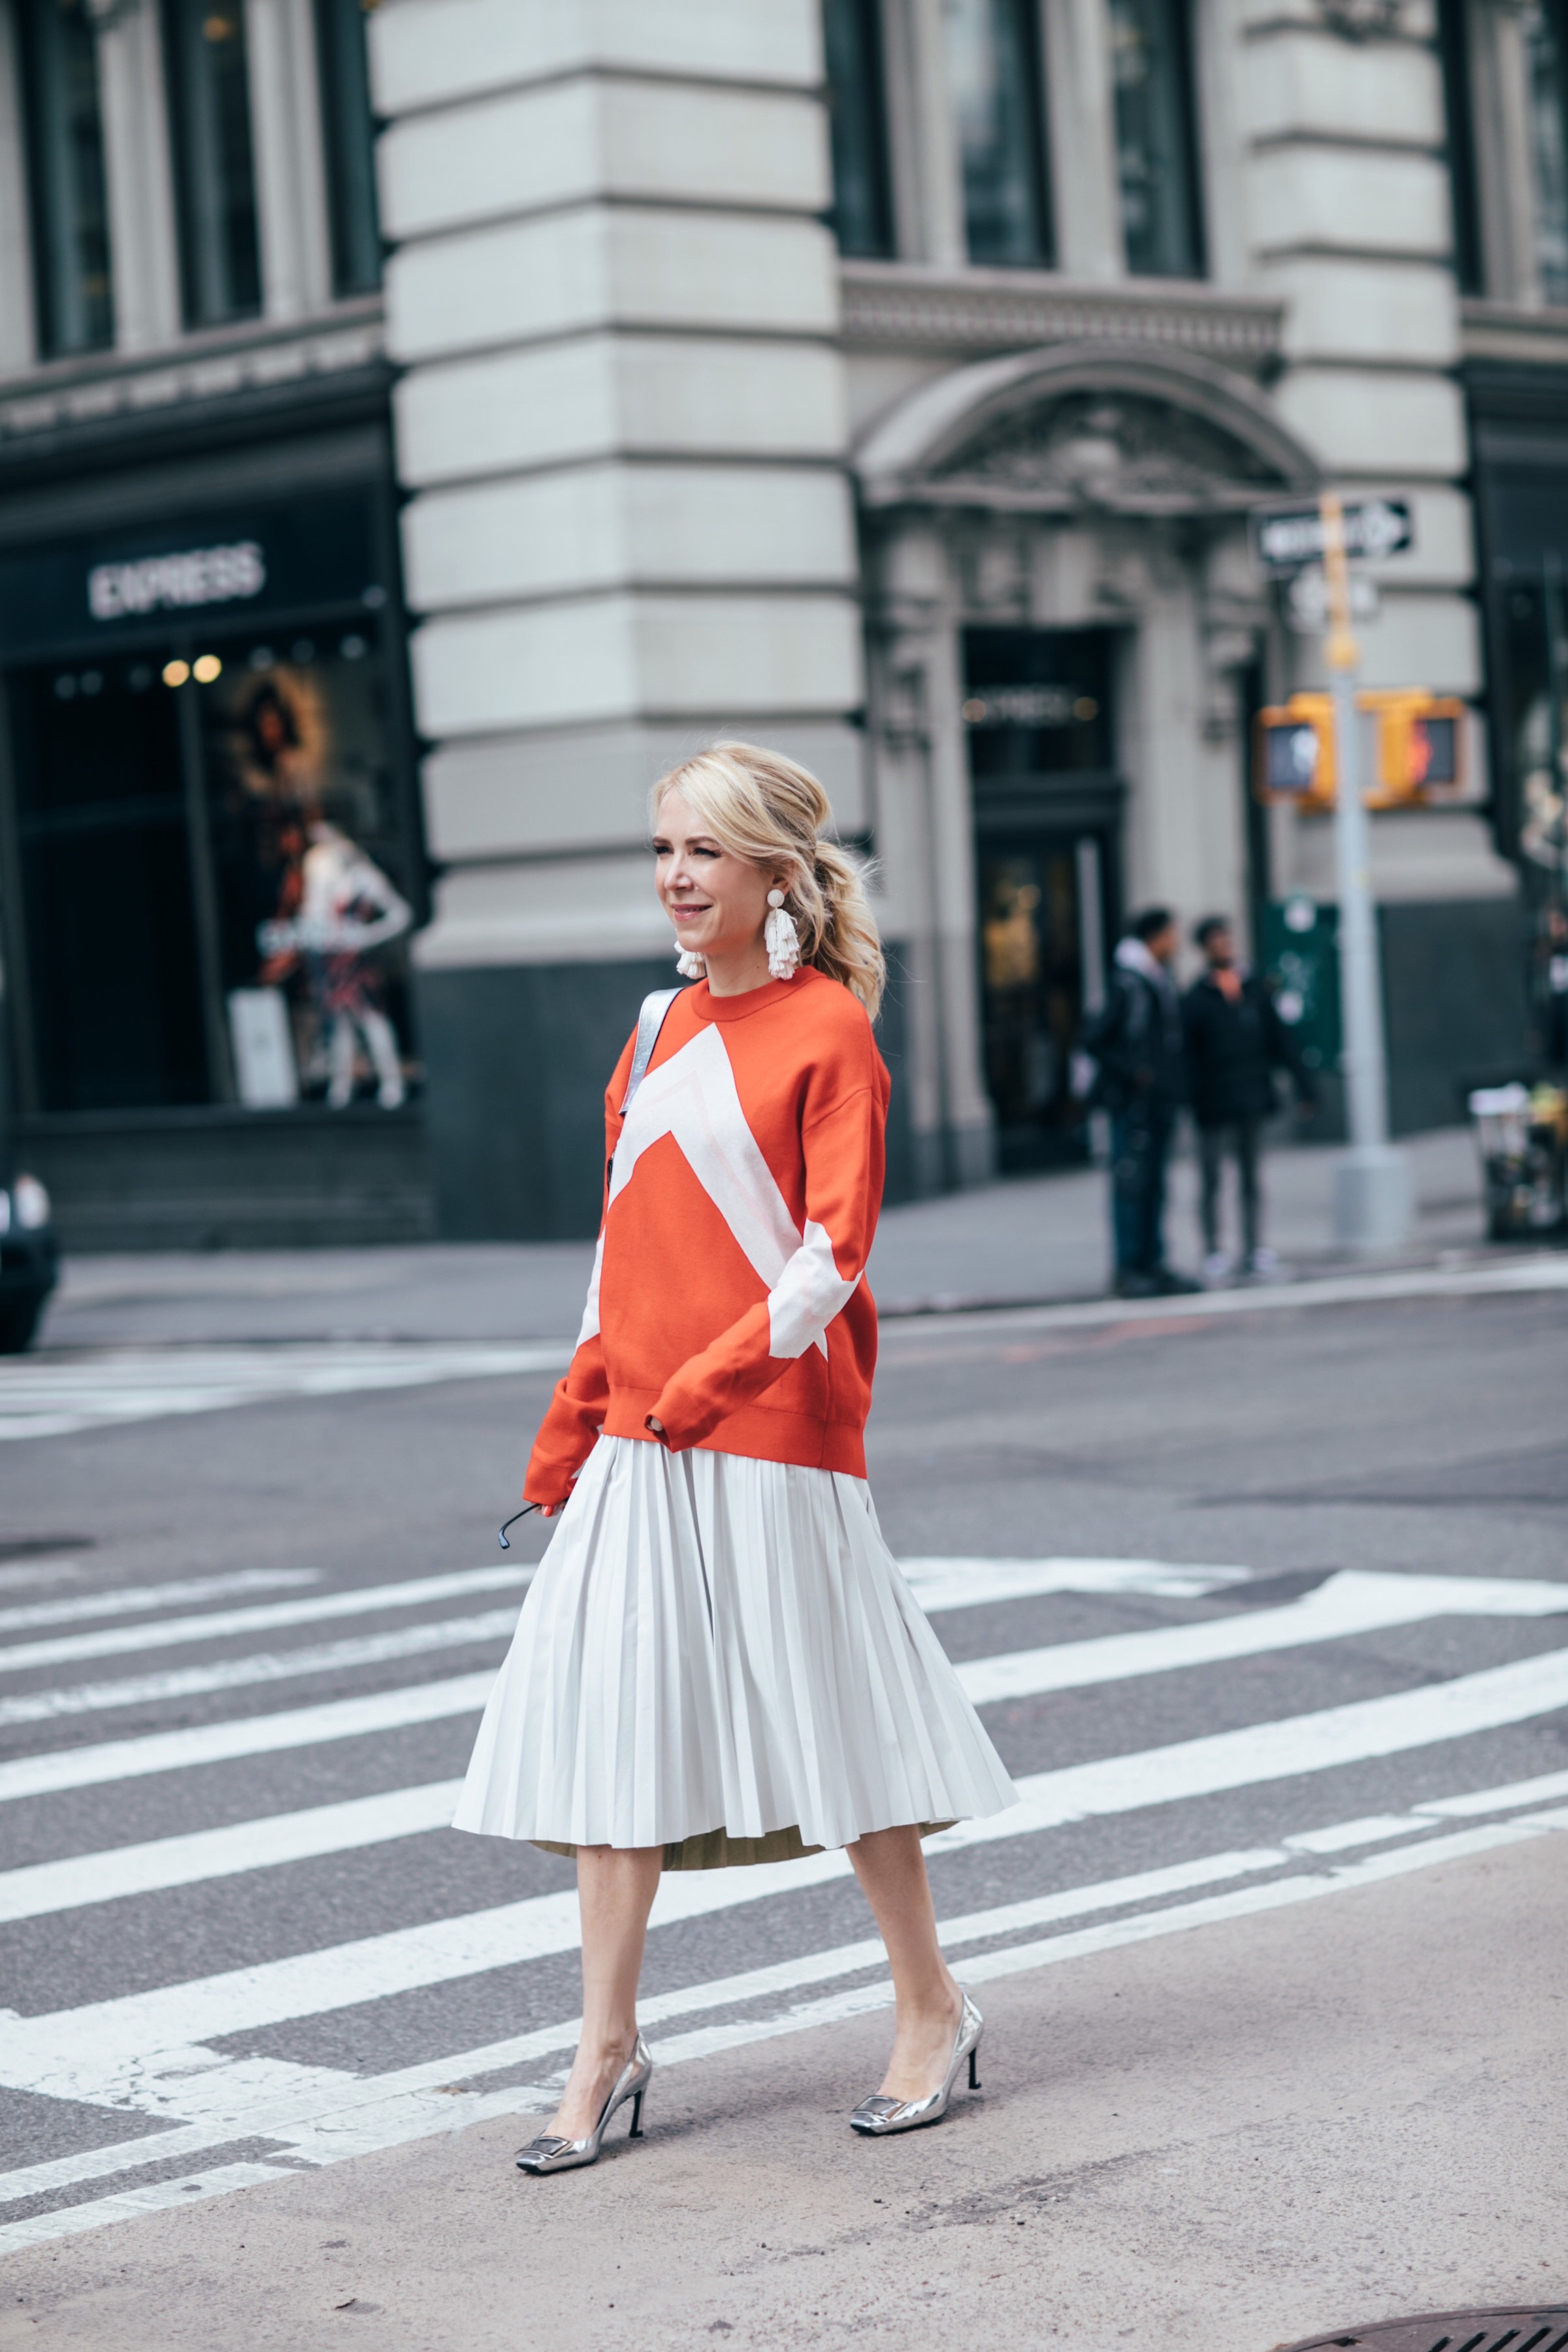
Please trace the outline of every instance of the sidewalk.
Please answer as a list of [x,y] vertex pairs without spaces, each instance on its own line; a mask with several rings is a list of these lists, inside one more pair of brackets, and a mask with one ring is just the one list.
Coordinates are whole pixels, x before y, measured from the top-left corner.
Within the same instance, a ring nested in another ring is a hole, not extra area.
[[868,2146],[847,2130],[846,2111],[876,2076],[887,2042],[886,2011],[679,2064],[658,2046],[645,2141],[631,2147],[618,2124],[597,2168],[549,2181],[520,2180],[510,2156],[527,2128],[515,2116],[10,2255],[5,2264],[0,2352],[319,2352],[353,2337],[392,2352],[679,2352],[717,2342],[748,2352],[860,2345],[935,2352],[968,2346],[1127,2347],[1127,2352],[1254,2352],[1331,2327],[1416,2311],[1561,2296],[1565,2107],[1549,2090],[1560,2065],[1560,1849],[1551,1835],[1306,1904],[1079,1958],[982,1987],[987,2026],[979,2099],[962,2094],[941,2129]]
[[[427,1245],[310,1252],[173,1253],[73,1259],[45,1324],[41,1346],[343,1339],[568,1339],[577,1330],[592,1259],[589,1243]],[[1103,1295],[1108,1284],[1107,1183],[1101,1170],[1018,1179],[885,1212],[869,1271],[881,1312],[893,1315],[967,1305],[1079,1299]],[[1469,1131],[1456,1128],[1413,1139],[1409,1147],[1420,1213],[1410,1245],[1385,1263],[1410,1264],[1485,1245],[1479,1168]],[[1319,1273],[1351,1263],[1331,1244],[1332,1150],[1292,1145],[1272,1152],[1267,1164],[1268,1237],[1290,1268]],[[1185,1158],[1174,1166],[1167,1232],[1173,1263],[1191,1267],[1198,1257],[1195,1163]]]

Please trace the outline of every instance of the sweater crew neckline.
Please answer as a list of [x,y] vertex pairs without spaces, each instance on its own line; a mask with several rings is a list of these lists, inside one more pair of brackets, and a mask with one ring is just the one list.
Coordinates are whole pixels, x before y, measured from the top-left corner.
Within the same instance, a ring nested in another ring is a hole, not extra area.
[[723,1023],[739,1021],[801,992],[801,982],[820,977],[809,967],[804,967],[789,980],[772,980],[754,989],[733,996],[714,997],[705,978],[699,982],[690,992],[693,1012],[699,1020]]

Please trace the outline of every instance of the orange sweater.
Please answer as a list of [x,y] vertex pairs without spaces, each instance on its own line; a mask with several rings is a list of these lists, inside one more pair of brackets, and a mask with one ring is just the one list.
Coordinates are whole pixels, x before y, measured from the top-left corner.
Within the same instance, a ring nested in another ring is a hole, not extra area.
[[582,1331],[569,1370],[557,1387],[528,1465],[525,1497],[549,1506],[563,1502],[599,1432],[648,1442],[647,1416],[659,1419],[671,1451],[691,1446],[865,1475],[863,1431],[870,1402],[877,1339],[875,1305],[863,1276],[881,1199],[889,1081],[864,1007],[840,984],[805,967],[794,979],[721,999],[699,982],[673,1003],[630,1113],[620,1115],[635,1041],[628,1040],[606,1093],[606,1204]]

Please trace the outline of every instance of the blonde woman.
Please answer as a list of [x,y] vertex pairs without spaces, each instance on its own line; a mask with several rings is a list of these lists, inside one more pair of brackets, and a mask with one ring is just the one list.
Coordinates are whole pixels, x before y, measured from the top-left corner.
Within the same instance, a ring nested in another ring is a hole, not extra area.
[[584,2031],[558,2113],[516,2160],[531,2174],[592,2164],[611,2116],[629,2100],[636,2137],[651,2067],[636,2020],[647,1921],[662,1871],[753,1864],[846,1847],[888,1949],[896,1996],[895,2042],[884,2083],[849,2118],[858,2132],[878,2137],[940,2120],[966,2062],[972,2084],[983,2020],[942,1962],[920,1839],[933,1827],[1004,1810],[1016,1793],[881,1538],[865,1477],[863,1439],[877,1347],[876,1308],[863,1276],[880,1203],[889,1078],[871,1034],[885,976],[875,921],[855,864],[823,835],[831,812],[817,780],[780,754],[726,741],[672,770],[653,792],[655,885],[693,986],[650,998],[609,1082],[605,1211],[581,1339],[534,1444],[524,1496],[562,1523],[534,1580],[475,1748],[456,1824],[576,1855],[583,1934]]

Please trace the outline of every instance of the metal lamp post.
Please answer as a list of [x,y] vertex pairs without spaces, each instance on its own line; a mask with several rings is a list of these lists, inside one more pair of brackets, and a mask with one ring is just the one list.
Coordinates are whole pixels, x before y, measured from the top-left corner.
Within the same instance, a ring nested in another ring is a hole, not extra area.
[[1385,1040],[1375,911],[1370,872],[1370,826],[1360,778],[1354,680],[1361,655],[1351,627],[1351,591],[1342,500],[1331,491],[1321,499],[1322,560],[1327,593],[1329,626],[1324,647],[1334,698],[1336,779],[1335,819],[1342,1002],[1350,1143],[1333,1171],[1335,1238],[1346,1247],[1369,1252],[1394,1247],[1409,1234],[1412,1206],[1408,1157],[1388,1142]]

